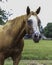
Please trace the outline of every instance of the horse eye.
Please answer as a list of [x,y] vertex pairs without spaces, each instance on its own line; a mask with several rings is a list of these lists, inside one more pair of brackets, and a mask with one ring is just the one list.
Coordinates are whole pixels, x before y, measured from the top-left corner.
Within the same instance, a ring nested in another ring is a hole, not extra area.
[[27,21],[30,26],[32,24],[32,20],[31,19]]

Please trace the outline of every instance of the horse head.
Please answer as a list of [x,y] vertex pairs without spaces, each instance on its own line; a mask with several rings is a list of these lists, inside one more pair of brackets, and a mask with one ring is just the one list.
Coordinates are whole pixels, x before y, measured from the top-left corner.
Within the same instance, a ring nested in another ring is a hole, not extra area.
[[40,29],[39,30],[40,26],[39,28],[41,22],[38,16],[36,15],[38,15],[40,11],[40,6],[36,11],[36,12],[31,11],[30,13],[30,8],[28,6],[26,11],[27,15],[27,18],[30,14],[31,12],[31,15],[26,22],[26,33],[30,35],[31,35],[34,41],[35,42],[39,42],[40,38],[41,38]]

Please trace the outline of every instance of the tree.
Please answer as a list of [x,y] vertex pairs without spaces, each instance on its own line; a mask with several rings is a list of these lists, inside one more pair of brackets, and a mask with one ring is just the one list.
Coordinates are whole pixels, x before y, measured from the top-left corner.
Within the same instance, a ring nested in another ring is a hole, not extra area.
[[52,38],[52,23],[48,23],[46,27],[44,29],[44,35],[48,38]]
[[4,21],[8,20],[8,16],[9,17],[14,13],[11,13],[12,8],[11,10],[10,8],[10,11],[7,12],[6,10],[2,10],[0,7],[0,23],[1,25],[5,23]]
[[1,25],[5,23],[4,20],[8,19],[7,15],[6,17],[6,12],[0,8],[0,23]]

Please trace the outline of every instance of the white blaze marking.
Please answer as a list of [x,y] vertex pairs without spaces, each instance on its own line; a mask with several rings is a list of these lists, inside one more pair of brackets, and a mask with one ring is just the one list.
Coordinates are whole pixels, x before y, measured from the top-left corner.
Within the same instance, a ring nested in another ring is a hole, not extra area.
[[39,28],[38,27],[38,23],[36,18],[37,17],[32,15],[29,19],[32,19],[33,23],[33,27],[34,33],[36,33],[40,34]]

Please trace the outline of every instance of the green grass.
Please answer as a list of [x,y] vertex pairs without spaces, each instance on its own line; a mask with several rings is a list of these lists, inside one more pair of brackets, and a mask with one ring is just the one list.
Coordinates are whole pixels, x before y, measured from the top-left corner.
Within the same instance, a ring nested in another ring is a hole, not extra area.
[[39,60],[45,59],[52,60],[52,40],[42,40],[38,43],[34,43],[33,40],[24,40],[25,44],[24,42],[24,49],[22,53],[22,59],[32,59],[30,60],[34,59],[38,60],[41,59]]
[[[20,65],[52,65],[52,60],[21,60],[19,64]],[[6,60],[4,65],[13,65],[13,64],[12,60]]]
[[[24,49],[22,53],[22,59],[23,59],[25,60],[21,60],[19,64],[20,65],[42,65],[40,64],[47,65],[52,65],[52,40],[42,40],[38,43],[34,43],[33,40],[29,39],[31,40],[24,40],[25,44],[24,42]],[[13,64],[12,60],[6,60],[5,63],[5,65],[13,65]],[[27,61],[27,59],[28,59],[28,60]]]

